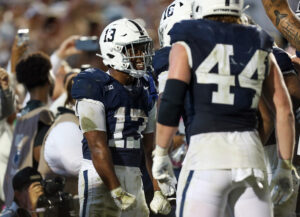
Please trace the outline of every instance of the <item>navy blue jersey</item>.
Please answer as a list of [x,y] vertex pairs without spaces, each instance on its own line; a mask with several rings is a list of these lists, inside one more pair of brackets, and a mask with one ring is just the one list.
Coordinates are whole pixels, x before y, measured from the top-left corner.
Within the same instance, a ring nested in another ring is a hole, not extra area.
[[297,74],[297,73],[293,66],[291,59],[287,53],[282,49],[277,47],[273,47],[273,53],[280,68],[283,75],[293,74]]
[[149,99],[149,103],[152,103],[157,101],[158,97],[158,93],[157,88],[155,82],[155,81],[151,72],[146,73],[148,74],[147,78],[148,76],[149,90],[150,95]]
[[171,37],[171,43],[180,42],[185,42],[189,48],[188,54],[191,71],[191,81],[189,86],[190,100],[195,113],[190,128],[190,135],[208,132],[223,132],[252,130],[256,128],[257,119],[256,115],[258,103],[260,97],[262,84],[268,71],[268,61],[267,56],[272,50],[273,39],[263,31],[253,26],[245,26],[237,24],[222,23],[204,19],[202,20],[195,20],[183,21],[174,25],[169,33]]
[[[165,71],[168,71],[169,65],[169,55],[171,48],[170,46],[167,46],[160,49],[155,52],[155,56],[153,58],[153,65],[154,71],[157,76],[161,73]],[[194,113],[190,105],[190,98],[188,93],[185,98],[185,105],[184,110],[182,116],[184,123],[185,127],[185,131],[186,135],[187,143],[189,143],[189,138],[188,129],[190,125],[192,118],[192,117]]]
[[168,71],[169,65],[169,55],[171,48],[170,46],[166,46],[156,51],[152,61],[152,65],[154,69],[155,75],[158,77],[159,74],[165,71]]
[[[74,78],[74,83],[72,89],[72,97],[77,100],[83,99],[83,98],[96,100],[102,102],[105,107],[108,143],[111,151],[114,165],[135,166],[139,166],[141,153],[140,144],[141,133],[145,129],[147,122],[149,113],[152,108],[154,103],[150,94],[149,82],[146,78],[137,79],[133,85],[129,87],[125,87],[107,73],[97,69],[87,69]],[[83,140],[83,157],[86,159],[91,159],[90,151],[85,137]]]

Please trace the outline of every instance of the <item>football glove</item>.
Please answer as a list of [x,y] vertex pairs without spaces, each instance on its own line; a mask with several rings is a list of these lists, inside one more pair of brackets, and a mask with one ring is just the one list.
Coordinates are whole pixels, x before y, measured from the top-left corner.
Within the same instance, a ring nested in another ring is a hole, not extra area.
[[120,187],[114,189],[110,191],[111,195],[114,200],[115,204],[122,210],[128,210],[134,207],[136,203],[136,197],[133,195],[123,190],[121,186],[118,186]]
[[155,191],[154,196],[150,204],[150,209],[156,214],[161,214],[165,215],[169,214],[171,210],[171,206],[167,198],[163,195],[161,191]]
[[[293,180],[292,173],[293,169],[296,173],[294,166],[292,165],[291,160],[285,160],[279,159],[277,168],[276,169],[271,182],[271,197],[274,204],[281,204],[288,200],[292,195],[294,190],[293,187]],[[296,174],[298,177],[297,172]]]
[[164,196],[170,196],[174,194],[176,190],[176,182],[177,184],[176,178],[174,174],[173,167],[170,158],[169,158],[167,150],[157,145],[153,153],[154,157],[153,156],[152,174],[154,178],[158,181],[158,184]]

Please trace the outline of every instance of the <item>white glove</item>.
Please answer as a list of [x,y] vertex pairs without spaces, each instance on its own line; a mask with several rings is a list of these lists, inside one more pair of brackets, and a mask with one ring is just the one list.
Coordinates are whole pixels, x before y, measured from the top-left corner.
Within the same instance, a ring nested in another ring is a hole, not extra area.
[[128,210],[134,207],[136,203],[136,197],[133,195],[123,190],[121,186],[118,186],[120,187],[114,189],[110,191],[111,195],[114,200],[115,204],[122,210]]
[[154,196],[150,204],[150,207],[152,211],[156,214],[161,214],[165,215],[169,214],[171,210],[171,206],[167,198],[163,195],[161,191],[155,191],[154,194]]
[[278,164],[278,165],[272,179],[271,184],[271,197],[274,204],[281,204],[288,200],[292,195],[294,190],[293,187],[293,181],[292,172],[294,167],[293,166],[290,160],[283,160],[279,159]]
[[164,196],[170,196],[174,194],[176,190],[176,182],[177,184],[176,178],[174,174],[173,167],[169,157],[168,154],[167,150],[157,145],[153,153],[154,155],[153,159],[152,172],[153,177],[158,181],[158,184]]

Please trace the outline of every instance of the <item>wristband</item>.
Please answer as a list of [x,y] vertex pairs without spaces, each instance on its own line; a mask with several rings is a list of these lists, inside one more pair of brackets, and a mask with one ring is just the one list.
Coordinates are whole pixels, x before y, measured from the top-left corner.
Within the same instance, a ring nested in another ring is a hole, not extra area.
[[120,186],[110,191],[111,195],[114,199],[120,197],[123,191],[122,187]]
[[278,163],[278,167],[284,169],[288,170],[292,170],[294,172],[297,179],[300,179],[300,178],[296,169],[292,163],[292,161],[290,158],[289,160],[279,159]]
[[163,156],[168,155],[168,148],[162,148],[161,146],[157,145],[156,146],[156,147],[154,151],[155,155],[158,156]]

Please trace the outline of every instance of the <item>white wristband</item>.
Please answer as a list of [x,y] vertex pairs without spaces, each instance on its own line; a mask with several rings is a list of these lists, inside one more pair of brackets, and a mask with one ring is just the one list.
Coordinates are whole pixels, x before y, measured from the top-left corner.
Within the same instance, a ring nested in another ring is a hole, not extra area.
[[158,156],[163,156],[168,155],[168,148],[162,148],[161,146],[157,145],[156,146],[156,147],[154,151],[155,155]]

